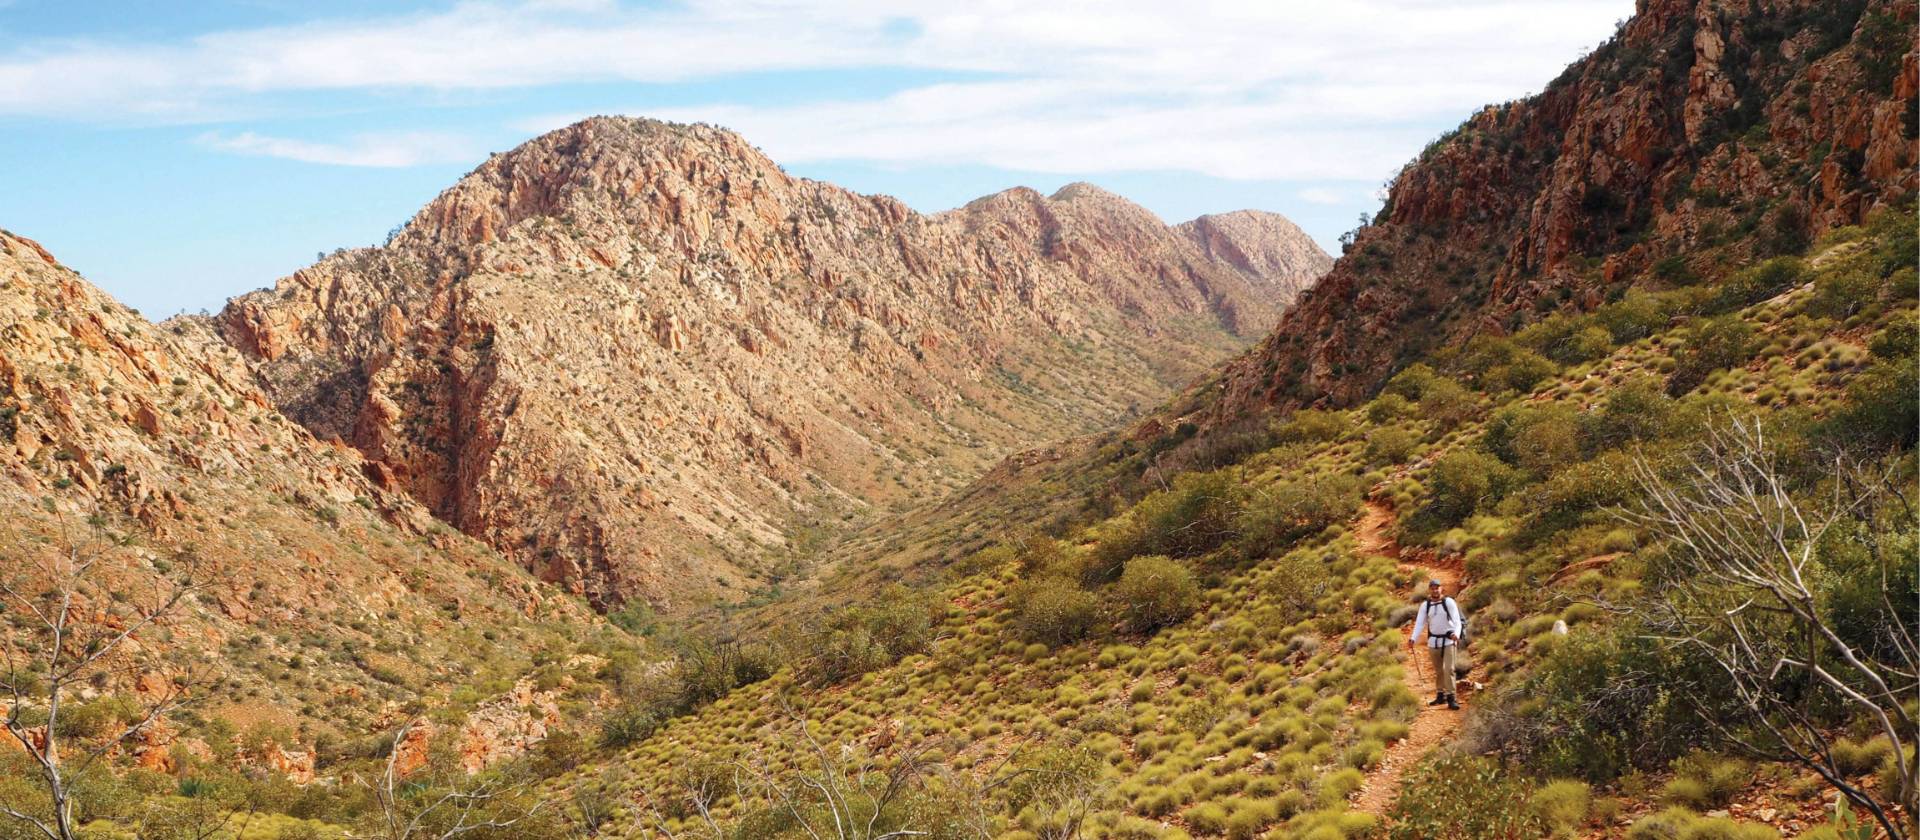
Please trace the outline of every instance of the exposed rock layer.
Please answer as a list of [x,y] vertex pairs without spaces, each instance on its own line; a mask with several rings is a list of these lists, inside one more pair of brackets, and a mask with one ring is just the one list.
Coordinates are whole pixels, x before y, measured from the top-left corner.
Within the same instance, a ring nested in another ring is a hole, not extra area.
[[931,217],[895,201],[791,177],[737,136],[711,127],[596,117],[496,156],[427,206],[384,247],[340,253],[229,305],[216,321],[220,333],[248,354],[274,403],[318,435],[347,442],[368,456],[383,486],[409,492],[449,522],[606,606],[638,594],[669,608],[709,594],[728,600],[789,572],[791,538],[884,507],[934,499],[979,473],[1011,449],[1094,428],[1156,401],[1274,325],[1281,308],[1330,262],[1296,227],[1266,214],[1236,213],[1171,228],[1145,210],[1085,183],[1048,196],[1016,188]]
[[[1499,333],[1553,312],[1589,310],[1648,274],[1664,258],[1726,243],[1752,257],[1791,252],[1810,238],[1911,194],[1915,185],[1915,64],[1912,2],[1808,0],[1643,0],[1637,13],[1610,42],[1571,66],[1540,95],[1482,110],[1432,146],[1399,175],[1382,210],[1317,286],[1305,293],[1261,345],[1227,365],[1220,380],[1176,403],[1170,413],[1211,429],[1238,425],[1263,414],[1316,403],[1343,405],[1365,397],[1408,360],[1479,333]],[[1728,270],[1723,264],[1690,266],[1701,275]]]
[[[163,579],[190,576],[200,588],[159,626],[134,638],[106,684],[81,689],[153,695],[184,687],[201,711],[316,733],[337,727],[357,733],[387,710],[446,690],[494,654],[478,645],[483,631],[531,642],[548,628],[570,633],[595,621],[584,605],[536,581],[481,544],[445,528],[409,496],[368,481],[365,463],[353,449],[320,441],[275,411],[240,355],[193,322],[155,325],[100,292],[32,241],[0,230],[0,510],[0,576],[32,593],[49,582],[52,559],[72,550],[99,558],[78,595],[76,621],[107,614],[97,606],[109,598],[145,603]],[[141,761],[164,761],[172,730],[163,724],[140,734]],[[277,769],[300,776],[295,744],[284,755],[262,759]]]

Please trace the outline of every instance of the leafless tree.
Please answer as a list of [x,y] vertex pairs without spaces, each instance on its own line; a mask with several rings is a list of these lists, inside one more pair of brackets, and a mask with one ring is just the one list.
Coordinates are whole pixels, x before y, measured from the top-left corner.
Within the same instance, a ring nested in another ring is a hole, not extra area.
[[170,675],[158,689],[138,696],[138,715],[101,738],[69,739],[62,734],[61,722],[78,687],[91,684],[136,683],[144,658],[132,654],[135,646],[152,653],[160,625],[195,592],[191,555],[145,597],[110,598],[98,577],[106,571],[100,562],[116,555],[101,515],[90,518],[85,538],[76,533],[79,527],[61,518],[57,549],[40,562],[19,563],[16,576],[0,581],[0,609],[25,617],[25,629],[0,640],[0,688],[7,696],[5,731],[27,754],[48,797],[48,811],[43,815],[0,802],[0,812],[50,840],[75,840],[76,780],[98,761],[188,702],[191,679]]
[[682,840],[683,834],[671,830],[667,812],[690,810],[699,817],[700,823],[715,840],[723,840],[727,835],[716,820],[714,809],[721,799],[729,794],[738,797],[743,793],[742,768],[733,764],[699,764],[677,773],[674,781],[679,793],[679,802],[671,803],[672,807],[664,806],[645,790],[639,794],[651,818],[656,833],[671,840]]
[[407,722],[395,733],[381,777],[370,785],[378,811],[374,830],[365,834],[351,833],[346,836],[355,840],[450,840],[478,831],[509,829],[535,817],[548,803],[544,800],[525,801],[524,787],[487,776],[451,780],[437,791],[430,786],[415,792],[408,789],[400,763],[408,736],[423,723],[418,719]]
[[805,717],[788,708],[787,714],[793,722],[791,752],[803,756],[803,765],[789,771],[775,769],[761,756],[755,760],[739,762],[741,789],[766,800],[793,820],[811,840],[888,840],[927,835],[928,831],[910,828],[889,828],[890,818],[898,816],[898,804],[931,769],[926,743],[908,747],[885,763],[866,751],[850,748],[831,748],[816,737]]
[[1828,539],[1860,539],[1883,576],[1892,569],[1888,539],[1914,528],[1914,510],[1890,469],[1876,470],[1846,455],[1833,456],[1827,489],[1813,499],[1794,493],[1759,422],[1735,420],[1712,431],[1707,441],[1671,476],[1650,460],[1635,460],[1635,476],[1645,499],[1628,517],[1667,543],[1676,566],[1664,591],[1636,608],[1656,639],[1695,651],[1718,669],[1742,714],[1734,723],[1705,716],[1707,725],[1733,746],[1763,758],[1797,764],[1815,772],[1843,796],[1869,813],[1893,840],[1908,838],[1889,801],[1848,779],[1834,764],[1829,726],[1815,716],[1814,697],[1870,721],[1892,744],[1899,799],[1909,815],[1916,813],[1914,761],[1907,752],[1917,725],[1904,704],[1920,687],[1920,653],[1912,621],[1917,605],[1894,603],[1882,585],[1880,608],[1890,619],[1872,649],[1841,634],[1819,592],[1822,546]]

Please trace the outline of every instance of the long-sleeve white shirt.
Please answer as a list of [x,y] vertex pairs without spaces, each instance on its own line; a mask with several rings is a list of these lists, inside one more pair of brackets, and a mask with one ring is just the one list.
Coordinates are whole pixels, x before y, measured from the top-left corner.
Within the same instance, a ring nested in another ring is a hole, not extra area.
[[1438,602],[1427,600],[1420,602],[1410,639],[1416,641],[1425,638],[1428,646],[1436,648],[1454,644],[1451,635],[1460,633],[1464,627],[1465,615],[1452,597],[1447,597]]

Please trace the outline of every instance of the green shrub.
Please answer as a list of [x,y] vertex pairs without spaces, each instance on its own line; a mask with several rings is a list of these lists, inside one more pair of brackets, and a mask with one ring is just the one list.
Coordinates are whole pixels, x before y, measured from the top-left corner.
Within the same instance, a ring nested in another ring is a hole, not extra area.
[[1778,840],[1779,833],[1768,825],[1754,823],[1739,823],[1724,817],[1709,817],[1695,820],[1680,832],[1680,840]]
[[1744,761],[1700,751],[1696,751],[1673,761],[1672,766],[1676,776],[1665,789],[1666,798],[1671,802],[1701,809],[1724,807],[1737,793],[1752,781],[1752,768]]
[[1604,306],[1595,311],[1594,318],[1610,335],[1613,342],[1622,344],[1637,341],[1647,337],[1664,328],[1671,318],[1671,314],[1661,300],[1653,295],[1638,291],[1629,291],[1620,301]]
[[1096,597],[1078,586],[1077,582],[1056,577],[1018,583],[1010,595],[1014,611],[1012,626],[1021,637],[1033,642],[1049,645],[1067,644],[1085,637],[1099,622],[1099,605]]
[[1426,479],[1428,494],[1427,512],[1449,526],[1459,522],[1483,506],[1498,502],[1514,485],[1517,479],[1512,469],[1488,453],[1470,449],[1455,449],[1442,456],[1435,462]]
[[1697,816],[1683,808],[1673,807],[1642,818],[1629,827],[1626,837],[1630,840],[1680,840],[1683,833],[1697,821]]
[[1728,315],[1707,320],[1688,330],[1675,360],[1675,368],[1668,378],[1667,391],[1669,395],[1678,396],[1688,393],[1704,382],[1710,373],[1744,363],[1751,358],[1754,350],[1753,329],[1744,320]]
[[1315,792],[1315,805],[1324,808],[1341,804],[1353,793],[1361,788],[1365,781],[1365,774],[1358,770],[1348,767],[1333,771],[1320,777]]
[[1806,279],[1807,271],[1805,262],[1795,257],[1778,257],[1761,263],[1736,274],[1719,287],[1716,295],[1707,306],[1710,313],[1724,313],[1766,300],[1797,285]]
[[1892,753],[1890,744],[1881,737],[1862,742],[1840,739],[1830,745],[1834,768],[1844,776],[1855,777],[1878,770],[1880,766]]
[[1911,449],[1920,439],[1920,406],[1913,397],[1920,389],[1920,373],[1912,356],[1881,360],[1857,375],[1847,385],[1843,399],[1819,429],[1820,436],[1856,452],[1880,452],[1892,447]]
[[1407,400],[1416,402],[1423,398],[1427,390],[1433,383],[1441,378],[1431,367],[1422,363],[1415,363],[1402,370],[1389,379],[1383,389],[1384,392],[1399,396]]
[[1304,538],[1351,517],[1359,502],[1361,483],[1358,478],[1344,473],[1315,479],[1306,479],[1278,484],[1255,493],[1236,517],[1233,528],[1238,535],[1237,543],[1243,558],[1263,558],[1282,551]]
[[[1548,776],[1574,776],[1594,782],[1607,782],[1630,769],[1660,766],[1709,736],[1695,711],[1731,714],[1728,699],[1702,693],[1685,698],[1638,675],[1663,673],[1678,684],[1714,685],[1712,667],[1654,643],[1636,628],[1626,627],[1600,632],[1574,633],[1537,657],[1534,666],[1494,698],[1484,724],[1474,730],[1475,748],[1519,756],[1529,766]],[[1630,733],[1662,732],[1661,739],[1641,738]]]
[[1367,404],[1365,411],[1369,421],[1377,424],[1388,423],[1406,416],[1412,409],[1412,403],[1405,397],[1397,393],[1388,392],[1381,394]]
[[[1323,560],[1303,552],[1295,552],[1273,559],[1263,585],[1267,599],[1284,609],[1290,617],[1312,614],[1319,600],[1335,589],[1338,582]],[[1295,649],[1311,646],[1317,649],[1318,639],[1302,635],[1294,638],[1303,640]]]
[[1572,316],[1562,313],[1556,313],[1516,334],[1515,340],[1527,348],[1561,364],[1576,364],[1597,360],[1612,350],[1613,335],[1590,316]]
[[1590,460],[1572,464],[1556,473],[1545,482],[1527,488],[1516,496],[1520,508],[1530,513],[1529,527],[1538,536],[1563,530],[1579,523],[1582,516],[1609,506],[1622,504],[1631,500],[1637,491],[1632,475],[1631,455],[1615,449]]
[[635,704],[626,704],[609,711],[600,722],[598,741],[601,746],[612,749],[619,749],[641,742],[657,731],[662,722],[659,715],[651,709]]
[[1279,818],[1279,805],[1271,799],[1241,799],[1234,802],[1230,813],[1224,825],[1224,833],[1232,840],[1250,840],[1259,836],[1264,829]]
[[1544,785],[1534,792],[1531,803],[1543,826],[1557,836],[1577,836],[1578,830],[1586,821],[1591,809],[1591,798],[1588,786],[1584,783],[1572,780],[1557,780]]
[[1882,279],[1866,265],[1847,265],[1822,272],[1815,282],[1814,292],[1806,308],[1811,314],[1838,319],[1847,318],[1878,298],[1882,287]]
[[1385,426],[1376,428],[1368,434],[1364,455],[1369,464],[1400,464],[1408,460],[1416,448],[1418,441],[1411,432],[1396,426]]
[[1387,835],[1394,840],[1423,840],[1443,837],[1480,838],[1544,836],[1547,824],[1528,803],[1533,790],[1524,775],[1509,772],[1491,759],[1475,756],[1453,756],[1423,763],[1410,774],[1387,816],[1391,827]]
[[1435,377],[1424,389],[1419,402],[1420,412],[1442,430],[1450,430],[1472,418],[1479,412],[1479,404],[1472,392],[1453,380]]
[[1181,815],[1190,827],[1204,834],[1221,834],[1225,829],[1230,814],[1224,805],[1212,802],[1205,802],[1189,808]]
[[766,679],[779,667],[778,654],[765,644],[691,636],[680,643],[671,676],[678,711],[688,711],[724,696],[736,688]]
[[1589,452],[1596,452],[1614,448],[1633,442],[1658,439],[1668,434],[1673,425],[1674,404],[1672,400],[1645,380],[1633,380],[1610,390],[1602,404],[1597,410],[1583,416],[1582,437]]
[[1218,548],[1237,533],[1236,523],[1246,491],[1236,470],[1227,469],[1178,475],[1171,488],[1150,494],[1140,501],[1102,536],[1094,551],[1094,576],[1099,580],[1110,580],[1119,574],[1126,560],[1139,555],[1157,554],[1183,558],[1201,555]]
[[1351,424],[1343,413],[1311,409],[1296,410],[1284,423],[1275,428],[1275,437],[1278,443],[1318,443],[1338,440],[1345,437],[1351,430]]
[[810,655],[804,670],[806,679],[821,684],[830,684],[883,667],[908,655],[923,652],[931,642],[934,634],[934,613],[938,602],[931,596],[894,583],[882,589],[867,602],[835,611],[806,638]]
[[1679,286],[1687,286],[1699,281],[1699,275],[1687,262],[1683,254],[1671,254],[1654,262],[1651,269],[1654,276],[1672,285]]
[[1489,394],[1498,390],[1530,391],[1540,382],[1552,376],[1557,372],[1557,368],[1551,360],[1531,351],[1523,350],[1516,353],[1505,363],[1490,369],[1481,380]]
[[1580,457],[1582,450],[1578,415],[1572,407],[1557,403],[1523,404],[1501,408],[1488,422],[1483,442],[1488,451],[1508,462],[1538,475],[1547,475]]
[[1124,572],[1111,588],[1119,613],[1129,628],[1135,632],[1148,633],[1182,622],[1196,611],[1200,602],[1200,589],[1191,571],[1179,563],[1163,556],[1145,556],[1128,561]]

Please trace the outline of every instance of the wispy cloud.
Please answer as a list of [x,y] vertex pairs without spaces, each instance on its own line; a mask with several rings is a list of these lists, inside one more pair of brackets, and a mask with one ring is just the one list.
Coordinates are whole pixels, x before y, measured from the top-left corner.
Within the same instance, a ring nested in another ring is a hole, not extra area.
[[1352,202],[1352,197],[1345,193],[1340,191],[1323,187],[1311,187],[1298,191],[1296,194],[1299,199],[1308,203],[1321,205],[1336,206]]
[[[1235,178],[1379,181],[1414,152],[1439,123],[1461,118],[1481,103],[1512,98],[1537,87],[1631,12],[1631,0],[1351,0],[1216,0],[1174,5],[1160,0],[1036,4],[1022,0],[954,4],[946,0],[697,0],[632,8],[607,0],[471,0],[440,11],[363,20],[213,32],[172,44],[92,42],[26,43],[0,50],[0,113],[93,121],[223,121],[311,91],[362,92],[387,98],[604,82],[671,83],[734,77],[751,89],[753,74],[820,69],[916,70],[985,75],[988,80],[930,85],[874,98],[819,101],[801,93],[778,105],[745,96],[661,110],[625,94],[630,113],[727,124],[786,161],[858,160],[883,164],[974,164],[1043,171],[1178,170]],[[458,144],[365,138],[337,145],[242,134],[207,140],[214,148],[324,162],[395,165],[434,159]],[[564,115],[522,118],[522,127],[552,128]]]
[[359,135],[343,143],[328,143],[242,132],[231,136],[210,132],[197,137],[197,142],[209,148],[245,155],[272,157],[318,164],[365,167],[404,167],[435,163],[469,162],[480,154],[471,142],[459,136],[421,132]]

